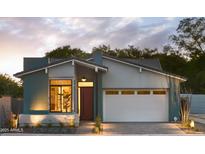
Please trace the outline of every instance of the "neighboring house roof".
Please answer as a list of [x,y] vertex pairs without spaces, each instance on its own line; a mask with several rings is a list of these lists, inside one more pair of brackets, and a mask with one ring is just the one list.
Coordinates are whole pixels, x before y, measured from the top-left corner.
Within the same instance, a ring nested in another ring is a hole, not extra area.
[[22,71],[15,74],[14,75],[14,76],[19,77],[29,74],[39,71],[49,68],[53,67],[67,63],[72,62],[72,61],[75,62],[85,65],[93,67],[96,67],[104,71],[106,71],[109,69],[106,66],[100,65],[90,61],[83,60],[79,58],[75,57],[71,57],[73,58],[68,58],[61,60],[55,61],[44,66],[32,69],[26,71]]
[[136,59],[128,58],[124,58],[124,60],[134,63],[149,67],[162,71],[162,69],[159,59]]
[[146,70],[156,73],[167,76],[169,77],[178,79],[182,81],[186,81],[187,79],[184,77],[171,73],[160,70],[158,68],[154,68],[150,66],[142,65],[144,64],[140,63],[142,64],[128,60],[122,59],[124,58],[119,58],[107,55],[104,54],[103,56],[104,58],[116,61],[132,66],[144,69],[145,70]]

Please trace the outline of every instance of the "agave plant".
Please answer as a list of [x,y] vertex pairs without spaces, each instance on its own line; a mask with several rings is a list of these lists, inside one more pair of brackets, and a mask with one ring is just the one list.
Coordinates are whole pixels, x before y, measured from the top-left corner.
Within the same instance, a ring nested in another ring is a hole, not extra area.
[[94,133],[99,134],[101,134],[99,133],[103,131],[103,127],[102,122],[100,116],[97,116],[95,120],[95,124],[93,130]]

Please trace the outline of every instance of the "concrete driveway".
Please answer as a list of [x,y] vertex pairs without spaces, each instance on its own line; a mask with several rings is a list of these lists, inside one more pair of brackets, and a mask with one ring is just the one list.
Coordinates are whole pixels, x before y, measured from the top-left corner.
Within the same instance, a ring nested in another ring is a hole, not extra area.
[[[144,135],[164,135],[162,134],[171,135],[181,135],[186,134],[174,123],[103,123],[103,135]],[[81,122],[81,123],[78,129],[77,128],[76,134],[86,134],[88,135],[92,133],[92,131],[91,131],[94,125],[94,123],[92,122]]]

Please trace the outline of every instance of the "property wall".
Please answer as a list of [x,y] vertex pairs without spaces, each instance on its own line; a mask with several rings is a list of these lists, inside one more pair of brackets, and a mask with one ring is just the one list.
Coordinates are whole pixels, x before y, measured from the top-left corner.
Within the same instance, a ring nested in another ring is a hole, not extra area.
[[125,64],[119,63],[121,62],[116,62],[103,58],[103,65],[107,66],[109,68],[107,73],[103,74],[102,81],[102,87],[105,88],[168,88],[169,86],[168,82],[168,78],[162,75],[155,73],[154,73],[144,70],[143,69],[141,73],[139,69],[140,68],[132,67],[131,67]]
[[9,96],[2,96],[0,99],[0,127],[4,127],[8,126],[9,122],[9,120],[11,120],[12,113],[11,108],[11,97]]
[[64,78],[70,77],[74,77],[74,67],[71,62],[70,63],[66,63],[62,65],[57,66],[50,68],[49,67],[48,73],[48,77],[51,78],[61,78],[66,77]]
[[23,77],[24,95],[24,106],[23,113],[26,114],[33,114],[48,113],[49,106],[48,105],[48,74],[46,74],[44,70],[42,71],[36,72],[25,76]]
[[12,98],[11,105],[12,113],[14,114],[18,114],[16,115],[23,113],[23,98]]
[[191,114],[205,114],[205,95],[203,94],[182,94],[179,96],[183,97],[189,95],[189,96],[191,99],[191,111],[190,109]]

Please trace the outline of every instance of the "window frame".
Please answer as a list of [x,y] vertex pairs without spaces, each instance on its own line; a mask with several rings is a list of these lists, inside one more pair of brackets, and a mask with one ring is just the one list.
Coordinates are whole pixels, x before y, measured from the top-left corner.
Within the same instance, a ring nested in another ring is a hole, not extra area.
[[[72,79],[49,79],[49,112],[52,113],[72,113],[73,111],[73,101],[72,103],[73,99],[72,97],[73,95],[73,88],[72,83],[73,83]],[[51,111],[51,87],[61,87],[61,88],[66,86],[71,87],[71,111],[69,112],[62,112],[62,108],[61,106],[61,111]],[[71,82],[71,84],[61,85],[51,85],[51,80],[70,80]]]

